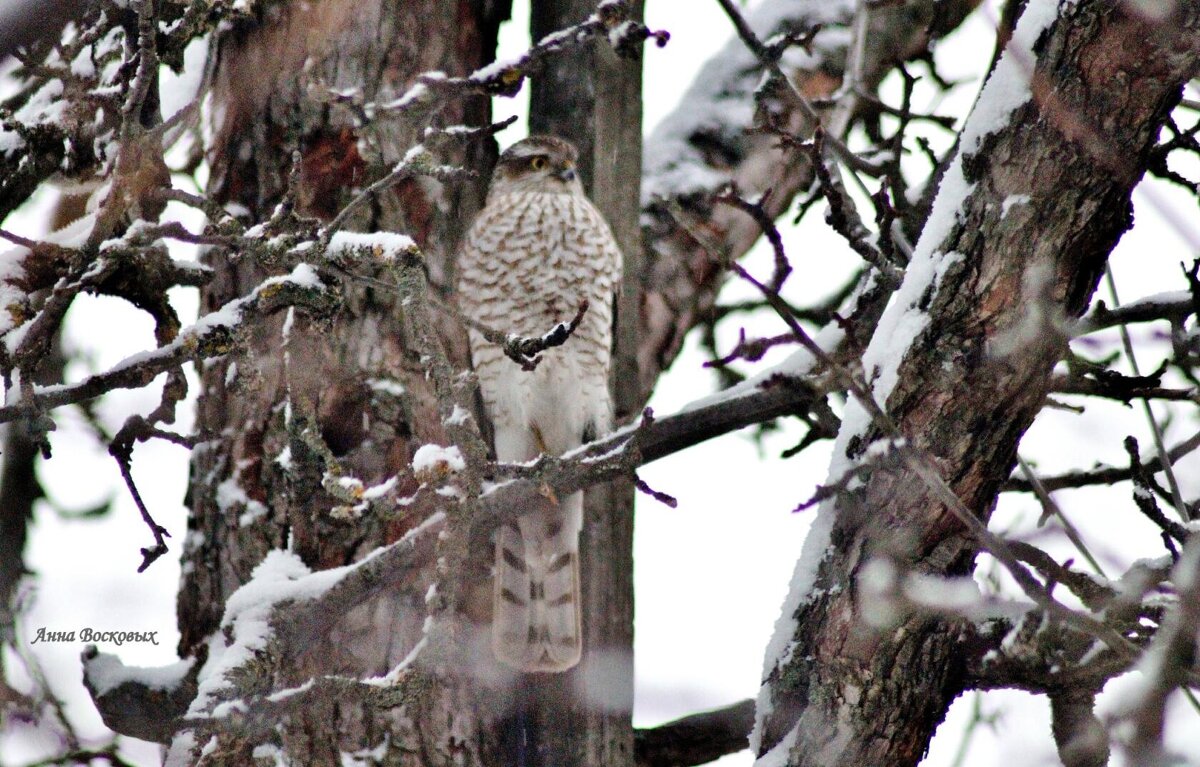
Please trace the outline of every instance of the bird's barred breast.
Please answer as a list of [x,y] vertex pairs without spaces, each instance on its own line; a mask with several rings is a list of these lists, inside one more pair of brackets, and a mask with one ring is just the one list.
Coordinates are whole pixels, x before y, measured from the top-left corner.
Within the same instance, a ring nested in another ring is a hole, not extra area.
[[517,193],[491,197],[465,239],[460,265],[459,302],[466,314],[500,332],[536,337],[573,318],[582,299],[590,303],[581,325],[563,346],[546,351],[544,361],[534,373],[523,371],[495,346],[471,331],[472,358],[492,421],[540,424],[543,431],[563,431],[562,435],[545,435],[557,452],[574,445],[587,424],[605,430],[611,417],[607,385],[610,358],[613,298],[621,269],[621,257],[606,223],[592,204],[582,196],[546,193]]
[[471,317],[501,332],[540,336],[559,322],[571,320],[583,299],[589,301],[589,310],[575,337],[588,345],[596,342],[607,350],[612,318],[612,301],[620,271],[620,254],[602,217],[586,198],[562,194],[520,193],[492,198],[466,237],[460,264],[459,301]]

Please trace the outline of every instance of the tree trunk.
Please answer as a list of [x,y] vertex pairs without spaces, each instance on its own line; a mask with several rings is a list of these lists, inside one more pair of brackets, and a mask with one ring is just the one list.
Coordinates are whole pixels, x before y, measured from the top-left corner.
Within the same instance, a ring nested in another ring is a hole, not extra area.
[[[588,491],[585,501],[585,524],[581,542],[585,655],[580,665],[562,676],[530,675],[524,679],[520,715],[513,720],[502,756],[504,763],[536,767],[565,764],[633,765],[632,705],[633,701],[633,605],[632,554],[634,489],[630,482],[618,482]],[[620,59],[605,42],[593,41],[582,56],[553,59],[531,83],[530,133],[568,137],[580,150],[579,165],[585,187],[612,227],[625,257],[625,274],[638,274],[642,245],[638,218],[641,169],[641,62]],[[612,381],[617,423],[625,421],[644,405],[644,395],[637,389],[636,364],[638,283],[626,277],[617,305]],[[586,19],[596,9],[593,0],[534,0],[530,31],[533,41]],[[642,17],[641,2],[631,8],[638,20]]]
[[[1055,363],[1062,357],[1066,340],[1055,318],[1078,316],[1086,306],[1112,248],[1131,223],[1131,192],[1143,174],[1160,127],[1180,97],[1181,85],[1196,72],[1200,3],[1182,3],[1159,25],[1109,3],[1089,2],[1061,6],[1059,18],[1037,39],[1023,67],[1033,67],[1031,96],[998,125],[995,116],[972,115],[963,134],[981,136],[978,145],[963,140],[960,183],[944,182],[928,223],[903,285],[864,357],[867,381],[894,376],[895,386],[879,400],[897,429],[889,431],[851,404],[836,447],[834,478],[864,458],[871,442],[902,436],[971,512],[986,522],[1001,486],[1014,467],[1018,441],[1044,403]],[[917,764],[951,701],[964,689],[959,630],[929,616],[914,616],[886,629],[873,624],[860,602],[859,574],[872,558],[888,558],[918,572],[967,576],[979,547],[932,485],[910,466],[875,465],[859,488],[843,492],[823,507],[810,533],[789,600],[758,713],[759,754],[782,748],[790,765]],[[927,315],[927,321],[909,342],[897,321]],[[1015,194],[1029,201],[1004,216],[1001,203]]]
[[[294,550],[313,571],[346,564],[400,537],[417,519],[335,519],[328,511],[338,504],[322,484],[343,472],[374,485],[404,470],[423,443],[449,444],[422,360],[417,358],[397,294],[351,280],[343,281],[344,308],[328,327],[317,327],[298,314],[260,325],[246,354],[204,368],[198,426],[211,437],[195,453],[189,497],[191,512],[178,610],[183,658],[195,653],[218,626],[227,600],[272,548]],[[494,57],[496,33],[508,4],[457,0],[331,0],[268,4],[260,24],[243,24],[221,36],[213,89],[214,138],[210,192],[232,211],[247,210],[252,221],[266,221],[279,204],[294,201],[296,213],[328,221],[359,189],[386,174],[421,137],[402,122],[380,119],[362,128],[350,109],[325,104],[329,91],[351,92],[363,102],[389,102],[407,91],[421,72],[467,75]],[[474,724],[475,699],[470,672],[459,680],[464,688],[433,694],[416,725],[374,716],[353,702],[325,701],[285,727],[283,748],[298,764],[337,764],[340,751],[355,752],[385,742],[422,751],[424,764],[490,764],[491,732]],[[444,159],[478,171],[478,179],[442,183],[422,178],[403,181],[359,209],[348,229],[409,233],[423,250],[434,285],[453,285],[453,258],[458,237],[480,205],[495,146],[486,141]],[[392,590],[352,611],[329,637],[312,637],[306,657],[294,659],[288,685],[318,674],[379,675],[394,667],[421,637],[428,573],[402,591]],[[269,274],[236,254],[213,249],[205,256],[216,276],[202,295],[202,311],[213,310],[253,289]],[[486,97],[476,96],[447,104],[440,114],[446,124],[486,124],[490,109]],[[469,366],[464,335],[447,321],[443,341],[458,369]]]

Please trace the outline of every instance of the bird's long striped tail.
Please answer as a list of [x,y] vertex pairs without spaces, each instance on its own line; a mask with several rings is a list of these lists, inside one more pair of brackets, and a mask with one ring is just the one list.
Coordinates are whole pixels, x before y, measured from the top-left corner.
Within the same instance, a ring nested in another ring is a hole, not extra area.
[[497,533],[496,547],[493,634],[493,651],[500,661],[524,672],[562,672],[576,665],[582,654],[580,577],[579,570],[579,533],[582,526],[583,494],[576,493],[555,506],[521,516],[515,524],[502,526]]

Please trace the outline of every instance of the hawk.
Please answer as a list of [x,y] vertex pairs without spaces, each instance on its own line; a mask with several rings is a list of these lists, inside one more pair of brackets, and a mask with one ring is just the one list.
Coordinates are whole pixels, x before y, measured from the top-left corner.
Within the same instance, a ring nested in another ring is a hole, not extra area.
[[[570,143],[554,137],[534,136],[513,144],[498,159],[485,204],[466,236],[459,260],[458,296],[462,310],[477,322],[503,332],[535,337],[574,317],[584,299],[590,304],[579,326],[564,345],[545,351],[540,365],[527,372],[475,330],[470,331],[471,354],[486,411],[493,425],[496,457],[501,462],[525,462],[543,453],[557,456],[611,429],[612,408],[608,385],[611,351],[613,304],[623,258],[606,220],[584,193],[575,166],[577,151]],[[501,662],[525,672],[563,672],[578,663],[582,653],[579,537],[583,521],[583,494],[577,493],[525,514],[499,529],[496,537],[492,638],[493,652]]]

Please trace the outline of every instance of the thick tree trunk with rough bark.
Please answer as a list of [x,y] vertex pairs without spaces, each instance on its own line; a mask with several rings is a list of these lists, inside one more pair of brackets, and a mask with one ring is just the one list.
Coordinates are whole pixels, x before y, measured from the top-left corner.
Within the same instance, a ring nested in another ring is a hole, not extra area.
[[[198,449],[191,492],[193,516],[180,603],[183,653],[216,628],[226,600],[270,549],[289,545],[315,570],[341,565],[397,538],[408,528],[405,520],[332,520],[326,511],[333,503],[314,467],[332,462],[365,481],[380,482],[408,465],[417,446],[448,441],[394,294],[347,283],[347,309],[326,327],[313,327],[299,315],[267,326],[244,357],[205,370],[200,426],[218,437]],[[360,132],[349,110],[320,105],[313,92],[358,90],[362,101],[385,102],[408,90],[417,74],[439,70],[458,77],[482,66],[493,54],[498,12],[485,4],[443,3],[336,3],[273,6],[261,25],[236,30],[221,40],[214,86],[213,192],[223,201],[247,209],[252,220],[264,219],[291,194],[298,213],[327,221],[348,200],[349,190],[383,174],[420,137],[396,132],[383,120]],[[632,485],[592,492],[583,549],[586,660],[570,675],[529,677],[483,706],[474,671],[434,697],[441,705],[423,711],[417,732],[395,732],[396,740],[421,743],[427,765],[463,758],[437,736],[468,741],[458,745],[473,763],[494,763],[497,737],[544,763],[632,764]],[[583,84],[586,99],[541,105],[532,128],[569,136],[582,145],[584,178],[599,181],[597,199],[634,264],[640,251],[638,211],[640,168],[640,63],[619,60],[607,45],[590,45],[583,60],[565,58],[548,68],[563,81]],[[395,666],[420,638],[427,578],[354,609],[327,639],[318,638],[284,683],[298,683],[313,673],[380,674]],[[456,239],[481,202],[481,183],[442,184],[414,179],[378,197],[352,228],[411,233],[426,255],[434,285],[452,285]],[[319,763],[378,742],[379,734],[352,704],[329,702],[294,732],[288,751]],[[236,255],[213,250],[208,258],[218,274],[203,296],[208,310],[252,290],[267,275],[236,260]],[[478,97],[442,110],[443,123],[481,124],[487,116],[487,102]],[[560,5],[551,30],[584,20],[596,7],[592,2]],[[619,333],[628,369],[636,340],[636,312],[627,312]],[[458,328],[447,322],[444,341],[459,369],[468,365]],[[458,161],[486,177],[491,157],[475,149]],[[619,419],[640,407],[644,395],[618,391]],[[486,589],[475,589],[472,620],[487,621]],[[333,455],[306,456],[316,448],[304,431],[314,428]],[[547,93],[550,73],[535,83],[535,94]],[[473,582],[486,581],[488,563],[480,563]],[[598,152],[609,160],[597,169],[589,160]],[[486,642],[475,642],[471,651],[487,654]]]
[[[888,314],[879,325],[892,338],[874,339],[870,348],[902,355],[885,409],[896,429],[888,430],[877,421],[858,431],[845,426],[837,447],[839,462],[852,466],[875,440],[903,438],[929,465],[876,466],[860,485],[824,507],[805,546],[814,573],[794,600],[794,631],[771,671],[759,712],[762,755],[777,747],[786,749],[788,765],[882,764],[916,765],[950,702],[964,689],[963,626],[920,615],[881,629],[863,610],[860,576],[871,558],[890,558],[919,573],[969,575],[980,546],[955,515],[929,474],[940,477],[966,509],[986,522],[1001,487],[1015,466],[1018,441],[1044,403],[1054,365],[1062,356],[1066,340],[1057,318],[1079,316],[1086,307],[1115,242],[1131,224],[1131,192],[1143,174],[1159,130],[1197,64],[1200,5],[1181,2],[1170,17],[1158,24],[1112,3],[1086,2],[1067,6],[1033,46],[1031,97],[1000,124],[982,124],[960,156],[963,185],[944,184],[917,252],[942,254],[944,273],[920,296],[901,292],[891,311],[922,310],[929,320],[908,346]],[[1017,194],[1026,202],[1005,215],[1001,203]],[[929,281],[913,262],[907,279]],[[893,363],[866,370],[868,380]]]
[[[297,314],[263,324],[246,353],[204,369],[198,424],[211,438],[195,451],[190,496],[192,510],[179,605],[181,652],[186,658],[216,628],[228,599],[271,548],[289,548],[314,571],[347,564],[400,537],[418,519],[336,518],[329,510],[339,504],[322,485],[340,471],[377,484],[410,465],[416,447],[449,442],[397,293],[348,279],[343,285],[345,308],[321,327]],[[296,213],[326,222],[362,187],[387,173],[421,137],[397,122],[381,119],[362,129],[350,108],[329,104],[332,92],[352,93],[359,102],[388,103],[407,91],[424,72],[468,75],[494,56],[496,30],[507,10],[494,3],[393,0],[274,3],[265,8],[261,24],[246,24],[220,37],[212,99],[215,124],[210,191],[233,212],[245,210],[253,221],[267,220],[278,205],[294,205]],[[478,178],[444,183],[422,178],[408,179],[374,197],[348,225],[352,230],[401,232],[411,235],[425,254],[432,283],[453,285],[453,255],[459,235],[480,205],[493,148],[479,144],[452,160],[480,173]],[[293,659],[292,677],[277,682],[296,685],[313,674],[380,675],[397,665],[421,637],[428,573],[353,609],[327,637],[311,636],[305,657]],[[460,710],[426,710],[419,730],[391,732],[391,741],[425,752],[424,764],[485,763],[493,734],[474,723],[476,705],[467,672],[462,689],[434,697]],[[352,703],[331,700],[309,711],[305,722],[289,722],[285,751],[305,764],[337,764],[339,751],[353,752],[381,744],[387,729]],[[232,253],[213,249],[206,257],[216,276],[202,294],[204,312],[249,292],[268,275]],[[483,96],[448,103],[441,114],[446,124],[484,124],[491,109]],[[447,321],[444,341],[457,368],[469,366],[461,331]]]

